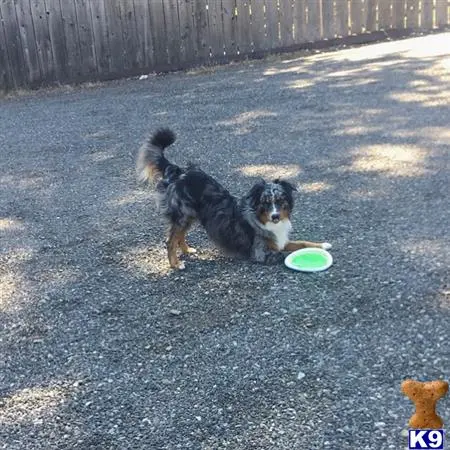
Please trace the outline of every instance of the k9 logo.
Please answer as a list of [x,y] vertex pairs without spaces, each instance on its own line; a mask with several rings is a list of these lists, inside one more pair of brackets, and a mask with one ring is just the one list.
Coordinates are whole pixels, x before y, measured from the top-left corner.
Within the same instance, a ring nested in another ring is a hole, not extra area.
[[425,449],[444,450],[444,430],[415,430],[409,429],[409,450]]

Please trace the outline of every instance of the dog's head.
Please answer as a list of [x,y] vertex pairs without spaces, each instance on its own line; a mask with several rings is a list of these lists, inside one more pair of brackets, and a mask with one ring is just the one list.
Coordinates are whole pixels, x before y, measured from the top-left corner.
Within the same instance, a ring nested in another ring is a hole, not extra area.
[[297,190],[293,185],[286,181],[277,179],[272,182],[268,182],[262,181],[254,185],[250,191],[249,195],[249,199],[252,210],[256,213],[257,218],[262,224],[273,223],[277,223],[283,220],[289,219],[292,210],[294,205],[293,192]]

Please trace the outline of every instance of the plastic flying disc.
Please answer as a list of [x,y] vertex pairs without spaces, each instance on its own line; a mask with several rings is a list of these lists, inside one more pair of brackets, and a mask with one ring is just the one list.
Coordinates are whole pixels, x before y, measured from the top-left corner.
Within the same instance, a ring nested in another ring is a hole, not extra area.
[[330,253],[323,249],[317,248],[306,248],[295,251],[287,256],[285,259],[285,265],[291,269],[304,272],[314,272],[323,271],[329,268],[333,264],[333,259]]

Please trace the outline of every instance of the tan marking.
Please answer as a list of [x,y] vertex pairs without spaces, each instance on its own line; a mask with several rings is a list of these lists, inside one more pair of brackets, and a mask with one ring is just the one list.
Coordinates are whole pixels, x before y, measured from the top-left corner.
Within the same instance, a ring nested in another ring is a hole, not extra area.
[[196,253],[196,249],[189,246],[185,238],[185,233],[181,238],[179,245],[183,254],[191,254]]
[[284,208],[281,208],[280,211],[280,218],[281,222],[283,220],[290,219],[290,217],[288,209]]
[[156,165],[154,164],[149,163],[146,168],[147,174],[148,177],[154,180],[156,180],[162,177],[162,173]]
[[262,211],[257,214],[257,216],[259,221],[264,225],[270,221],[270,213],[266,211]]
[[172,227],[169,234],[169,238],[167,244],[168,257],[171,268],[180,268],[181,263],[177,255],[177,249],[180,244],[180,240],[184,238],[184,232],[176,227]]
[[266,239],[267,246],[269,250],[278,251],[279,251],[278,247],[275,242],[271,239]]
[[283,250],[286,251],[292,252],[300,249],[307,248],[323,248],[321,243],[317,243],[306,241],[289,241],[285,246]]
[[169,231],[169,236],[167,244],[168,255],[170,266],[173,268],[184,269],[184,263],[179,260],[177,253],[178,248],[180,248],[183,254],[189,254],[196,253],[196,250],[188,245],[186,241],[186,234],[192,223],[194,219],[188,221],[188,223],[185,228],[181,228],[174,225],[172,225]]

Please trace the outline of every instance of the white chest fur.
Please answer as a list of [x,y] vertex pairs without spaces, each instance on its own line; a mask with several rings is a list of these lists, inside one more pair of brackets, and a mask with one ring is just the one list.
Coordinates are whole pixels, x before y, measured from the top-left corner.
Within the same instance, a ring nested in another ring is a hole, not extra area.
[[264,227],[269,231],[273,233],[275,237],[275,243],[280,251],[284,249],[285,245],[289,242],[289,234],[292,228],[290,220],[286,219],[276,223],[270,222],[266,223]]

